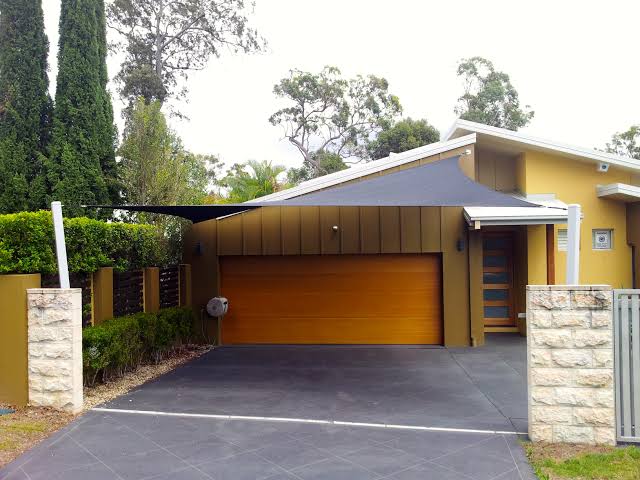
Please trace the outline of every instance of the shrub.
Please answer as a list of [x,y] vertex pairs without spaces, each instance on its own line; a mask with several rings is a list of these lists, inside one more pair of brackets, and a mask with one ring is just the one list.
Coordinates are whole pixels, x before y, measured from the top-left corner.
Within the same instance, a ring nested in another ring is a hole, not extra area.
[[[165,263],[166,253],[156,228],[150,225],[140,224],[111,223],[85,218],[72,218],[64,220],[66,243],[69,269],[70,273],[91,273],[102,267],[111,266],[118,271],[132,270],[147,266],[157,266]],[[51,274],[57,272],[52,218],[50,211],[39,211],[0,215],[0,273],[34,273]]]
[[92,386],[98,379],[104,381],[110,378],[120,376],[125,372],[136,368],[144,362],[157,362],[168,353],[194,339],[194,318],[192,309],[187,307],[175,307],[161,310],[157,313],[142,313],[110,319],[98,325],[88,327],[83,330],[83,353],[84,383]]

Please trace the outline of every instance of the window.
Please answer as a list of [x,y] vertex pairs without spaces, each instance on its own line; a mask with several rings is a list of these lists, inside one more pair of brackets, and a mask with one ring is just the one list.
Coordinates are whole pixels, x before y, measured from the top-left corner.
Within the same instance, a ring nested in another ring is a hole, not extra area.
[[613,231],[610,229],[593,229],[592,233],[593,249],[596,250],[612,250],[612,237]]
[[567,242],[568,244],[567,235],[567,229],[558,229],[557,234],[557,239],[558,251],[567,251]]

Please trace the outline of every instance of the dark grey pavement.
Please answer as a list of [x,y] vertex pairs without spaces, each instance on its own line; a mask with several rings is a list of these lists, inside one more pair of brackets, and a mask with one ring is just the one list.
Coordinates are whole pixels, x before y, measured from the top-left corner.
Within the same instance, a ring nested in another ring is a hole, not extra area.
[[386,478],[395,480],[430,479],[535,479],[527,463],[517,435],[495,433],[491,431],[526,431],[526,376],[524,338],[494,334],[486,347],[466,349],[387,347],[222,347],[108,404],[105,408],[192,414],[290,418],[479,430],[487,431],[477,433],[345,425],[153,415],[135,413],[89,412],[1,471],[0,479],[192,479],[349,480]]

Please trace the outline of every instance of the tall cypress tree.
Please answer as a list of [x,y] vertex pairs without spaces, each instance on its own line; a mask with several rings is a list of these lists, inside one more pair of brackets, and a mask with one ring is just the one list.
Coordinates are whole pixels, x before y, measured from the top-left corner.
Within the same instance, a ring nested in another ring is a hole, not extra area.
[[51,102],[48,92],[47,61],[48,41],[45,35],[41,0],[0,0],[0,212],[4,213],[43,207],[45,198],[45,182],[43,169],[44,157],[49,136]]
[[115,185],[115,155],[114,150],[115,134],[110,96],[106,89],[107,78],[106,67],[106,43],[104,21],[104,0],[62,0],[61,5],[58,70],[51,152],[48,173],[53,198],[64,202],[67,215],[81,215],[86,213],[80,208],[80,204],[96,204],[113,203],[118,195]]

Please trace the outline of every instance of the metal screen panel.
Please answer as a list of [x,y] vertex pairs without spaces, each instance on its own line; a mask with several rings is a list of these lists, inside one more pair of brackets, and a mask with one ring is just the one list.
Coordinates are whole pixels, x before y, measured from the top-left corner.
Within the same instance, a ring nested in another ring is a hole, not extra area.
[[632,290],[614,290],[614,317],[615,371],[616,408],[617,440],[625,442],[640,442],[640,289]]

